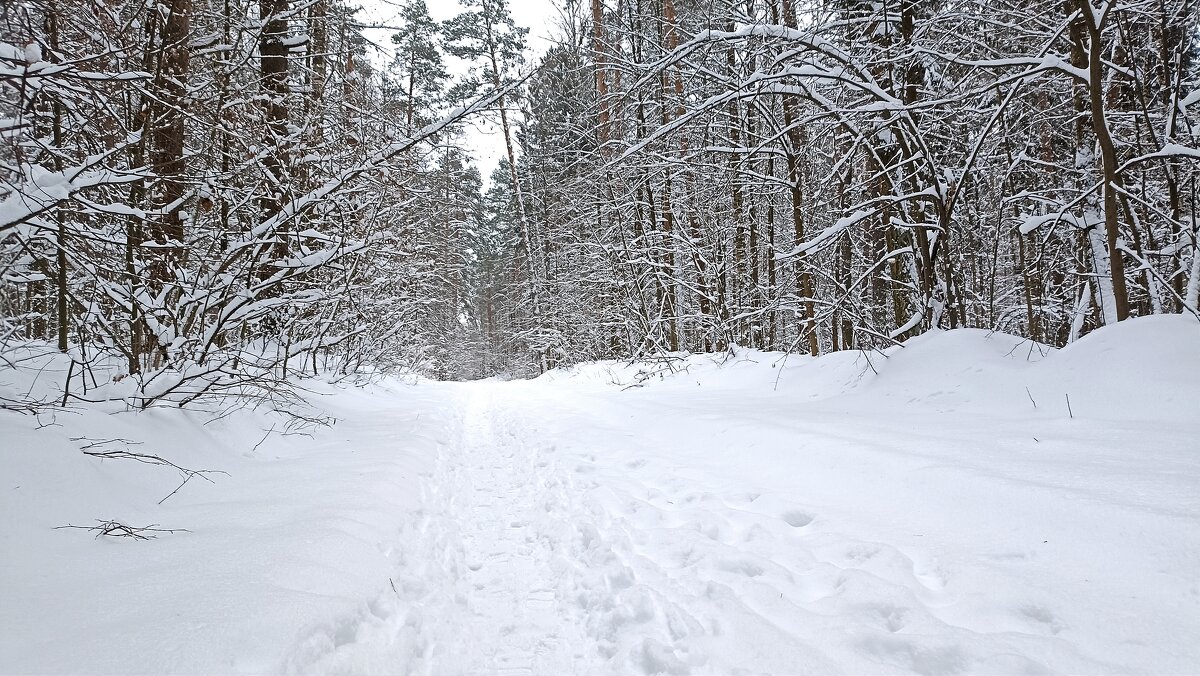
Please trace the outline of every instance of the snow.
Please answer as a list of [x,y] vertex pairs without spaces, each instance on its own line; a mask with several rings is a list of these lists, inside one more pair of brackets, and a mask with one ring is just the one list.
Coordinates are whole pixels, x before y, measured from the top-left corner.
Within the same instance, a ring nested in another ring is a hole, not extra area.
[[31,41],[25,45],[24,52],[24,58],[27,63],[32,64],[42,61],[42,52],[40,46],[35,42]]
[[3,59],[17,61],[24,59],[26,50],[19,48],[12,44],[5,42],[0,42],[0,59]]
[[1027,235],[1046,224],[1064,223],[1082,229],[1093,228],[1098,225],[1103,225],[1103,221],[1099,214],[1094,211],[1087,211],[1081,216],[1076,216],[1070,213],[1060,212],[1048,214],[1027,214],[1021,217],[1021,223],[1018,229],[1021,235]]
[[871,218],[874,212],[870,210],[856,210],[852,214],[839,218],[834,224],[823,230],[816,236],[797,246],[790,252],[781,253],[776,255],[777,260],[782,260],[809,253],[834,240],[853,225]]
[[[731,355],[674,357],[670,362],[601,362],[557,370],[531,381],[454,383],[383,381],[361,388],[310,380],[301,414],[335,416],[338,424],[281,436],[288,419],[262,411],[237,410],[221,415],[164,408],[135,413],[98,405],[32,416],[0,408],[0,508],[7,517],[0,541],[7,560],[0,570],[0,673],[1048,673],[1182,673],[1200,671],[1200,422],[1200,322],[1186,316],[1154,316],[1105,327],[1058,351],[1010,336],[978,330],[933,331],[884,352],[842,352],[814,359],[736,348]],[[142,441],[124,449],[161,455],[184,467],[229,472],[191,481],[160,505],[181,478],[169,468],[84,456],[82,438]],[[190,530],[139,542],[53,527],[99,519]],[[63,375],[55,361],[32,383],[23,371],[0,371],[0,397],[53,392]]]
[[144,178],[134,173],[119,174],[107,171],[87,171],[88,167],[95,163],[97,157],[92,157],[86,164],[59,172],[52,172],[36,165],[28,165],[29,181],[22,190],[11,193],[0,200],[0,234],[27,221],[80,191],[101,185],[127,183]]

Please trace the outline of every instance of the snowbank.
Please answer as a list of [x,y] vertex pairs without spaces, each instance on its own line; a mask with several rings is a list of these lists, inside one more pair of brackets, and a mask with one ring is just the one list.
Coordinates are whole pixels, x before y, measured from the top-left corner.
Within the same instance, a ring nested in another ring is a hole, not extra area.
[[[294,417],[238,409],[223,417],[174,409],[108,412],[80,407],[36,416],[0,410],[0,512],[7,516],[0,540],[5,562],[0,568],[0,673],[277,673],[300,644],[333,644],[353,634],[357,624],[375,621],[380,596],[393,595],[389,582],[400,554],[395,537],[420,501],[419,475],[427,473],[449,430],[452,411],[419,389],[392,382],[361,390],[309,382],[311,407],[294,413],[339,417],[336,427],[296,426]],[[153,454],[185,468],[223,472],[196,477],[160,504],[186,477],[170,467],[86,456],[80,449]],[[96,526],[99,519],[189,532],[145,532],[158,538],[150,541],[95,536],[91,531],[54,528],[65,525]]]
[[948,413],[961,410],[1015,416],[1056,416],[1109,419],[1175,420],[1195,415],[1195,402],[1200,399],[1200,323],[1188,315],[1160,315],[1127,321],[1095,332],[1061,350],[1011,335],[975,329],[932,331],[884,351],[844,351],[813,358],[805,355],[770,353],[736,346],[728,355],[679,355],[658,362],[594,362],[554,370],[537,379],[541,382],[628,388],[701,388],[745,391],[755,396],[782,395],[812,400],[850,395],[890,406],[914,406]]

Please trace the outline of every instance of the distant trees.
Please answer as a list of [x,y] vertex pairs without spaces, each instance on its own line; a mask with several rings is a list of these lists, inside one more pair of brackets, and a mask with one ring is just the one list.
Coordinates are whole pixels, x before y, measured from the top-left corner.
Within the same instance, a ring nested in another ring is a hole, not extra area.
[[386,89],[388,94],[397,98],[401,103],[400,110],[388,109],[389,118],[402,118],[405,133],[412,133],[417,128],[431,122],[435,110],[444,100],[449,79],[442,53],[438,46],[441,38],[439,25],[433,21],[423,0],[407,0],[400,10],[398,31],[391,36],[394,48],[391,68],[385,77],[396,80]]

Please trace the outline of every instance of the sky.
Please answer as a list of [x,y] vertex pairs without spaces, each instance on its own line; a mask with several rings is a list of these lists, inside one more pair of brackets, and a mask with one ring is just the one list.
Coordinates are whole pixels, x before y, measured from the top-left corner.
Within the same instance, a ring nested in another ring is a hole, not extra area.
[[[518,26],[529,28],[527,61],[532,62],[549,47],[551,33],[559,15],[555,7],[556,0],[508,0],[511,14]],[[486,181],[505,152],[503,137],[498,124],[485,123],[481,120],[466,130],[466,144],[473,152],[477,160],[477,166]],[[400,4],[399,0],[365,0],[358,18],[364,23],[379,25],[395,25]],[[456,0],[425,0],[431,16],[436,21],[446,20],[461,12],[462,8]],[[391,31],[380,29],[366,31],[367,37],[381,47],[389,47]],[[462,73],[467,66],[451,57],[447,57],[447,64],[453,74]],[[386,61],[386,55],[380,54],[380,62]]]

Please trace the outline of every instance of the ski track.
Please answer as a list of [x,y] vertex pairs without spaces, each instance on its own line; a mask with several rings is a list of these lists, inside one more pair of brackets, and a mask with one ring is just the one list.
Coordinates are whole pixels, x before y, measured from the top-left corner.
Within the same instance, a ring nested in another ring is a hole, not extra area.
[[818,511],[766,493],[715,494],[685,472],[644,472],[654,459],[597,460],[587,434],[628,439],[617,423],[600,421],[583,435],[554,428],[558,403],[527,388],[485,383],[455,387],[460,419],[423,486],[422,509],[387,550],[397,572],[387,590],[353,616],[317,629],[297,647],[283,667],[287,671],[326,673],[523,674],[612,673],[726,673],[955,672],[1044,673],[1058,669],[1122,671],[1122,666],[1093,662],[1054,637],[1065,627],[1052,608],[1034,604],[1015,609],[987,633],[947,624],[936,611],[959,600],[949,588],[954,573],[929,554],[860,539],[829,527]]
[[453,561],[455,602],[450,614],[458,619],[448,636],[438,636],[430,667],[438,668],[458,662],[464,673],[498,673],[505,674],[564,673],[573,671],[575,662],[584,657],[577,618],[561,606],[557,583],[572,572],[557,547],[571,512],[563,486],[536,446],[530,446],[499,418],[490,390],[468,396],[464,408],[463,433],[457,450],[431,484],[446,495],[434,496],[445,522],[455,526],[458,535],[447,558]]

